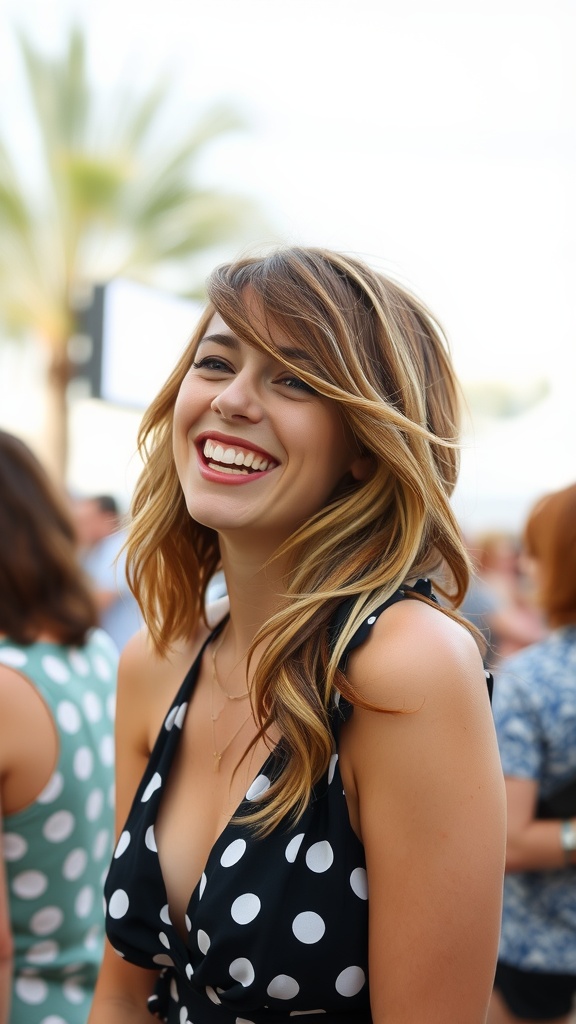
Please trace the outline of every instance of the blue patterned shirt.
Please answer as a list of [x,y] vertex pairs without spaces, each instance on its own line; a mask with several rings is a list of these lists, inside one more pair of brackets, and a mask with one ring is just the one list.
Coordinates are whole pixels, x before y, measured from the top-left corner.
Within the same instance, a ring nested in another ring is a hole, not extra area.
[[[526,648],[504,662],[494,688],[493,708],[503,769],[506,776],[537,780],[539,795],[546,797],[576,775],[576,625],[556,629],[543,641]],[[506,874],[502,930],[499,956],[501,960],[519,969],[576,974],[576,867]]]

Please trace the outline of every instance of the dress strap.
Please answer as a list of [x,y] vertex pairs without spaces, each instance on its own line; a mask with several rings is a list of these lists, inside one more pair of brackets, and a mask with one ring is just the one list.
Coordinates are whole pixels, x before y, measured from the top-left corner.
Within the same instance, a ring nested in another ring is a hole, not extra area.
[[[341,670],[345,671],[348,658],[350,653],[365,642],[374,624],[382,612],[394,604],[411,597],[412,594],[417,594],[425,597],[437,603],[437,599],[433,593],[430,581],[426,578],[417,580],[413,586],[404,585],[393,593],[389,598],[368,615],[366,619],[361,623],[349,641],[342,655],[339,666]],[[343,602],[337,609],[330,624],[329,639],[331,649],[333,649],[343,629],[357,597],[352,597]]]

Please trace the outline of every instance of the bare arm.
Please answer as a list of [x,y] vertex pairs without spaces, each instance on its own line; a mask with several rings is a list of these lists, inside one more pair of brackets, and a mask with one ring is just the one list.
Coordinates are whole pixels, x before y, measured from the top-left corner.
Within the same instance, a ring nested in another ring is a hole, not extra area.
[[[136,635],[126,646],[120,660],[116,717],[116,835],[120,834],[129,811],[133,797],[146,766],[150,746],[151,722],[154,716],[148,670],[151,656],[142,633]],[[88,1024],[149,1024],[151,1017],[147,1010],[147,998],[151,993],[157,976],[155,972],[137,967],[120,958],[107,942]]]
[[560,841],[561,820],[538,820],[534,816],[538,792],[537,781],[529,779],[507,777],[505,781],[508,811],[506,870],[512,872],[559,869],[566,866],[567,860]]
[[446,1024],[484,1024],[493,981],[499,935],[505,839],[505,795],[496,740],[480,656],[473,641],[462,628],[437,611],[417,602],[407,602],[389,609],[376,624],[373,638],[352,657],[350,680],[370,700],[388,708],[409,709],[407,714],[385,714],[356,708],[350,722],[349,748],[354,774],[361,836],[366,852],[370,906],[369,952],[372,1014],[375,1024]]

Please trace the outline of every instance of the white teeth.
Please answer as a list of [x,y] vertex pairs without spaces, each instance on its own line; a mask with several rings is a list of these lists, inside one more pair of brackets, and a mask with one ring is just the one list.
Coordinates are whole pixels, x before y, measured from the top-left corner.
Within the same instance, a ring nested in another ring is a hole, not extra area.
[[221,464],[216,464],[211,462],[208,464],[210,468],[216,470],[222,473],[240,475],[248,475],[248,470],[229,466]]
[[[208,439],[204,443],[203,454],[210,462],[210,466],[221,470],[231,472],[246,472],[250,468],[254,471],[264,472],[273,462],[251,451],[245,453],[232,447],[225,448],[221,445]],[[231,469],[227,467],[244,467],[241,469]]]

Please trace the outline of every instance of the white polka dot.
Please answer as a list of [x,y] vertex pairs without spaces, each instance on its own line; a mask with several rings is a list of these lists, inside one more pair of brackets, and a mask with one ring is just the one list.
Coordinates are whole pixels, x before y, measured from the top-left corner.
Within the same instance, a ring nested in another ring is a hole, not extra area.
[[129,899],[127,893],[121,889],[117,889],[110,898],[108,909],[109,916],[115,919],[119,919],[126,915],[129,905]]
[[88,859],[87,852],[81,848],[76,848],[68,854],[63,863],[62,872],[64,878],[69,881],[75,881],[82,875],[86,867]]
[[131,835],[129,831],[124,830],[120,836],[114,852],[114,858],[117,859],[123,854],[128,847],[130,843],[131,839]]
[[187,1024],[188,1018],[188,1009],[184,1006],[180,1008],[179,1017],[179,1024]]
[[375,623],[378,616],[372,615],[366,620],[367,622],[367,624],[371,625]]
[[48,879],[42,872],[35,870],[30,870],[21,873],[14,878],[12,882],[12,891],[19,897],[23,899],[35,899],[41,896],[48,889]]
[[187,702],[183,702],[180,706],[177,711],[174,721],[174,725],[178,728],[182,727],[186,715],[187,707]]
[[247,845],[245,839],[237,839],[228,845],[221,855],[220,862],[223,867],[228,867],[232,866],[238,862],[244,854]]
[[178,993],[178,989],[175,978],[171,978],[170,985],[170,995],[174,1002],[178,1002],[179,997]]
[[53,655],[46,655],[41,659],[41,663],[46,673],[51,680],[57,683],[63,684],[69,681],[71,674],[66,664],[60,659]]
[[185,915],[185,925],[188,932],[191,932],[192,924],[190,919],[188,915],[186,913]]
[[335,692],[334,690],[333,701],[334,707],[338,708],[341,700],[341,696],[340,692],[336,690]]
[[246,794],[246,799],[250,801],[256,800],[268,790],[270,786],[270,779],[264,775],[258,775],[249,788]]
[[42,1018],[40,1024],[68,1024],[61,1016],[57,1015],[50,1014],[49,1016]]
[[255,975],[253,967],[250,961],[246,958],[241,957],[236,959],[230,964],[229,971],[232,978],[240,983],[244,987],[251,985],[254,980]]
[[76,706],[71,701],[62,701],[57,707],[56,712],[56,716],[61,728],[67,733],[74,734],[78,732],[81,726],[82,722],[80,714]]
[[235,1023],[236,1024],[254,1024],[254,1022],[245,1018],[243,1018],[237,1017]]
[[37,943],[29,947],[25,958],[28,962],[39,965],[43,965],[51,963],[57,958],[59,950],[58,944],[52,940],[46,940],[43,942]]
[[301,943],[312,944],[318,942],[323,936],[325,932],[325,924],[321,916],[314,912],[309,911],[300,913],[295,918],[292,925],[292,929],[295,936]]
[[197,941],[200,952],[205,956],[210,947],[210,939],[205,930],[199,929],[197,933]]
[[313,844],[306,853],[306,863],[309,869],[317,873],[323,872],[329,869],[333,862],[334,857],[331,845],[328,841],[323,841]]
[[335,986],[338,993],[343,996],[350,997],[355,996],[362,988],[365,982],[365,975],[363,970],[357,966],[351,966],[342,971],[338,976],[336,980]]
[[165,904],[161,909],[159,916],[163,923],[168,924],[166,925],[171,925],[171,921],[168,904]]
[[106,712],[110,721],[115,721],[116,703],[116,694],[112,693],[107,697],[106,702]]
[[333,779],[338,759],[338,754],[333,754],[330,759],[328,773],[328,783],[330,784]]
[[101,938],[101,924],[97,924],[88,929],[83,943],[85,948],[91,951],[96,949],[99,947]]
[[84,918],[90,915],[94,902],[94,890],[91,886],[87,885],[80,890],[75,901],[75,907],[76,915],[80,918]]
[[114,764],[114,741],[112,735],[105,735],[102,739],[99,746],[99,752],[101,763],[105,766],[110,766]]
[[69,661],[74,672],[78,675],[84,677],[88,675],[90,671],[89,663],[85,655],[76,649],[72,649],[69,653]]
[[20,977],[15,981],[14,988],[21,1001],[29,1005],[38,1005],[45,1001],[48,994],[48,987],[46,983],[43,979],[36,977]]
[[110,808],[115,809],[115,782],[113,781],[109,788],[108,797],[108,804]]
[[165,932],[160,932],[159,935],[159,940],[164,947],[168,949],[170,948],[170,942]]
[[63,984],[62,988],[64,996],[70,1003],[78,1005],[82,1003],[86,997],[87,993],[83,986],[73,979],[69,979]]
[[94,765],[94,756],[92,750],[88,747],[81,747],[75,753],[73,761],[73,770],[77,779],[84,781],[88,779],[92,773]]
[[205,990],[208,997],[213,1003],[217,1005],[221,1005],[221,1000],[212,986],[206,986]]
[[145,834],[145,844],[148,849],[153,852],[157,852],[157,847],[154,833],[154,829],[153,825],[150,825],[147,830]]
[[55,772],[44,789],[38,797],[37,802],[44,805],[53,802],[62,792],[64,784],[64,780],[62,774],[59,772]]
[[55,843],[64,841],[71,835],[75,827],[75,819],[71,812],[64,810],[55,813],[48,818],[44,824],[42,831],[47,840]]
[[179,705],[175,705],[170,711],[165,719],[164,726],[167,731],[171,730],[174,724],[175,719],[179,709]]
[[83,697],[82,702],[87,719],[92,723],[96,723],[101,720],[103,713],[102,701],[98,695],[91,691],[88,691]]
[[43,936],[51,934],[59,928],[65,918],[63,912],[59,907],[53,906],[48,906],[38,911],[31,917],[29,926],[31,932],[35,935]]
[[194,972],[191,964],[187,962],[185,969],[186,976],[187,976],[190,981],[192,977]]
[[200,880],[199,887],[199,899],[201,899],[205,890],[207,882],[207,875],[203,872]]
[[94,789],[89,795],[86,801],[86,817],[88,821],[93,822],[97,820],[100,816],[104,806],[105,800],[103,791],[100,789]]
[[367,873],[365,868],[359,867],[352,871],[350,878],[350,884],[353,891],[359,898],[364,900],[368,899]]
[[294,863],[305,834],[301,833],[291,839],[286,848],[285,853],[286,860],[290,863]]
[[299,993],[299,985],[295,979],[285,974],[281,974],[273,978],[267,988],[268,995],[274,998],[283,999],[292,999]]
[[4,859],[10,862],[19,861],[26,853],[28,848],[28,844],[25,838],[16,833],[5,832],[1,838]]
[[161,966],[168,966],[170,967],[174,965],[172,958],[168,954],[160,953],[154,955],[152,959],[154,963],[155,963]]
[[6,647],[1,649],[0,650],[0,663],[13,668],[22,668],[27,662],[28,658],[26,653],[15,648]]
[[254,893],[245,893],[234,900],[231,909],[231,915],[233,919],[237,924],[244,925],[249,923],[254,920],[259,913],[261,908],[261,901]]
[[97,653],[93,658],[93,663],[95,671],[99,678],[105,681],[109,681],[112,676],[112,670],[107,659],[102,655]]
[[147,802],[155,791],[160,787],[162,782],[161,777],[156,771],[148,783],[141,797],[141,802]]

